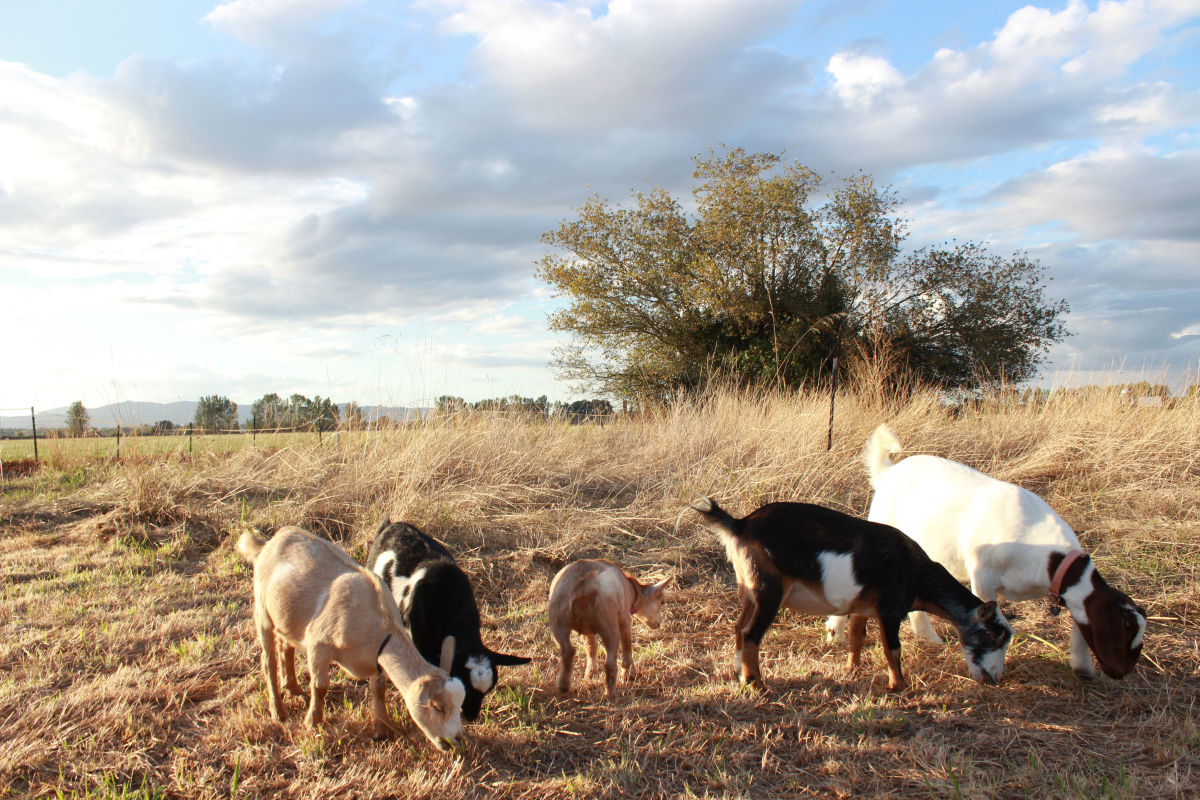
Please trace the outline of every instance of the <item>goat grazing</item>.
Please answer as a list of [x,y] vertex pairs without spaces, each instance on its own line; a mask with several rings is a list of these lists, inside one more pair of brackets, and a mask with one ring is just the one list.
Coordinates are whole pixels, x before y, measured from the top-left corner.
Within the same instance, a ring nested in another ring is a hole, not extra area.
[[[1073,618],[1069,661],[1076,673],[1089,678],[1096,673],[1088,649],[1094,654],[1102,670],[1112,678],[1122,678],[1133,669],[1141,653],[1147,621],[1145,612],[1127,595],[1106,583],[1088,555],[1083,554],[1074,531],[1040,497],[1018,486],[997,480],[957,462],[929,455],[912,455],[893,465],[889,455],[902,449],[898,440],[885,425],[880,425],[869,439],[862,455],[875,492],[867,518],[896,526],[907,533],[960,580],[969,580],[973,593],[992,601],[1000,596],[1017,601],[1049,596],[1054,614],[1064,605]],[[924,640],[941,643],[925,614],[913,614],[914,629]],[[837,635],[841,620],[831,620],[826,626]]]
[[584,637],[588,656],[585,679],[598,669],[597,636],[603,641],[606,652],[605,669],[607,694],[611,699],[616,692],[618,646],[622,651],[623,680],[628,684],[633,675],[632,638],[632,617],[636,616],[653,629],[660,627],[660,613],[668,578],[653,584],[643,584],[634,576],[608,560],[591,559],[572,562],[557,573],[551,584],[549,599],[549,622],[552,635],[559,645],[561,660],[557,686],[561,693],[569,693],[575,648],[571,642],[571,631],[577,631]]
[[388,730],[382,673],[399,689],[414,721],[440,750],[454,744],[461,732],[460,708],[465,694],[461,682],[422,659],[402,625],[398,609],[388,590],[337,546],[296,527],[284,527],[265,543],[246,531],[238,541],[238,551],[254,566],[254,618],[262,649],[262,667],[268,682],[272,716],[279,722],[286,718],[277,676],[277,645],[282,654],[286,685],[292,694],[302,694],[295,675],[295,646],[306,647],[310,676],[311,698],[306,720],[313,729],[321,724],[331,662],[335,662],[356,679],[370,679],[373,699],[374,735],[381,738]]
[[386,517],[378,530],[368,556],[368,564],[390,590],[401,611],[401,617],[418,651],[427,658],[442,658],[450,652],[449,674],[463,682],[465,690],[461,713],[469,722],[478,718],[485,695],[497,685],[497,666],[514,666],[529,663],[529,658],[493,652],[481,642],[480,616],[469,579],[443,545],[410,524],[393,523]]
[[998,683],[1012,630],[994,602],[984,603],[969,592],[942,567],[931,560],[916,543],[896,529],[816,505],[801,503],[770,503],[741,519],[734,518],[708,497],[690,505],[719,531],[736,574],[742,607],[735,625],[735,665],[744,684],[760,681],[759,656],[760,642],[782,606],[807,614],[850,614],[850,668],[858,668],[868,616],[877,618],[889,672],[889,690],[905,689],[906,683],[901,670],[899,628],[905,614],[915,607],[948,619],[959,631],[968,670],[976,681]]

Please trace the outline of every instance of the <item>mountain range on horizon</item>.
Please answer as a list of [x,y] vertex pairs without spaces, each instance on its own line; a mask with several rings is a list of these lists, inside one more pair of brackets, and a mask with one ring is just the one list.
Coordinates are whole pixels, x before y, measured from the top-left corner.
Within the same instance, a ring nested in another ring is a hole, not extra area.
[[[130,427],[153,424],[166,419],[177,426],[189,424],[195,417],[197,401],[178,401],[170,403],[124,401],[94,408],[87,408],[90,424],[93,428]],[[385,417],[396,420],[425,415],[430,409],[386,406],[361,406],[364,417],[369,422]],[[66,426],[68,407],[35,410],[39,430],[59,429]],[[0,416],[0,427],[6,431],[27,431],[31,429],[31,415],[10,415]],[[253,403],[238,404],[238,421],[243,425],[251,420]],[[348,403],[338,403],[339,413],[343,412]]]

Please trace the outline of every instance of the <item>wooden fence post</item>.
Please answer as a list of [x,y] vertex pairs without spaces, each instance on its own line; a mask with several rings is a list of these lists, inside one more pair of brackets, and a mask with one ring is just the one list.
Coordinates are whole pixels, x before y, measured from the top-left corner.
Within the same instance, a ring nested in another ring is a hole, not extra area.
[[36,425],[36,417],[34,407],[31,407],[31,419],[33,438],[34,457],[35,467],[37,466],[38,462],[37,432]]

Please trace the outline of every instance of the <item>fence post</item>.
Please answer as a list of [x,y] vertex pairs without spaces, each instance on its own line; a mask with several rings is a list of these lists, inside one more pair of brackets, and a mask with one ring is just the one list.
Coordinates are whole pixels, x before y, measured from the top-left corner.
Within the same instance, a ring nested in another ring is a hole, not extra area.
[[838,357],[832,358],[832,375],[831,390],[830,411],[828,435],[827,448],[827,452],[832,450],[832,442],[834,418],[835,403],[838,378]]
[[188,432],[189,447],[188,450],[189,454],[189,458],[191,458],[193,451],[193,427],[189,425]]
[[34,407],[31,406],[31,419],[33,438],[34,460],[36,468],[38,462],[37,432],[36,425],[36,417]]
[[256,410],[252,410],[252,445],[256,444],[257,422],[257,417]]
[[120,447],[121,429],[119,423],[116,426],[116,451],[115,456],[117,460],[119,460],[120,454]]

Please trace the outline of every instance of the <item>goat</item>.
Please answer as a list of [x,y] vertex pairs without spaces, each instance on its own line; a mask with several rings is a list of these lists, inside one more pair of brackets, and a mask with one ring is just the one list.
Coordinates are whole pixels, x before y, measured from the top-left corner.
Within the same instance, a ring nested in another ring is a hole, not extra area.
[[313,729],[321,725],[331,663],[335,662],[353,677],[370,680],[373,701],[374,737],[382,738],[388,730],[382,673],[399,689],[414,721],[440,750],[454,745],[461,732],[460,708],[464,697],[463,683],[423,660],[402,626],[399,611],[389,592],[340,548],[295,526],[280,529],[270,541],[264,543],[248,531],[242,534],[237,549],[254,568],[254,618],[262,649],[262,668],[267,679],[273,719],[283,721],[286,717],[277,677],[277,644],[282,653],[285,685],[292,694],[303,695],[295,676],[295,647],[306,647],[310,676],[311,698],[305,722]]
[[[1141,653],[1147,621],[1146,612],[1129,597],[1106,582],[1088,556],[1082,553],[1076,533],[1041,498],[1024,488],[997,480],[960,463],[929,455],[912,455],[893,465],[889,455],[902,447],[887,425],[880,425],[868,440],[862,456],[875,491],[867,518],[901,527],[960,580],[969,580],[972,591],[984,599],[1027,600],[1049,595],[1053,614],[1064,605],[1073,618],[1070,645],[1070,664],[1076,673],[1086,678],[1096,675],[1089,648],[1107,676],[1120,680],[1133,669]],[[925,614],[913,614],[914,629],[924,640],[941,643]],[[840,632],[841,620],[830,620],[826,627],[835,635]]]
[[912,539],[892,527],[862,520],[829,508],[805,503],[768,503],[742,519],[734,518],[708,497],[690,504],[720,533],[728,558],[735,570],[742,607],[735,625],[735,665],[744,684],[760,682],[759,653],[761,641],[782,606],[807,614],[851,614],[849,669],[858,669],[868,615],[877,619],[889,671],[889,691],[900,691],[907,686],[901,670],[899,628],[905,614],[915,607],[948,619],[958,629],[968,669],[975,681],[997,683],[1003,670],[1005,653],[1013,631],[995,602],[984,603],[969,592],[942,567],[931,560]]
[[578,631],[584,638],[588,656],[585,679],[598,669],[597,636],[603,641],[606,652],[605,674],[608,698],[616,697],[618,646],[622,651],[623,681],[627,683],[633,678],[632,636],[631,618],[636,616],[652,629],[660,628],[661,603],[670,577],[653,584],[642,584],[636,577],[609,561],[600,558],[573,561],[558,572],[551,583],[549,598],[549,623],[552,634],[559,646],[561,659],[557,685],[560,692],[566,695],[570,690],[572,668],[576,651],[571,641],[571,631]]
[[529,658],[493,652],[481,642],[480,616],[469,579],[443,545],[410,524],[393,523],[386,517],[378,529],[368,556],[368,563],[373,571],[391,591],[401,611],[401,617],[418,651],[427,658],[435,658],[444,652],[452,653],[448,674],[463,681],[465,692],[461,713],[470,722],[478,718],[485,695],[497,685],[497,666],[515,666],[529,663]]

